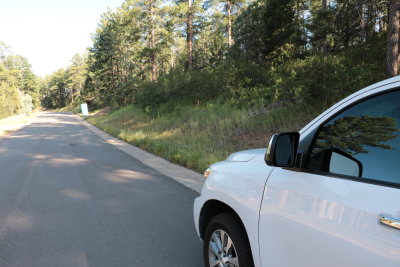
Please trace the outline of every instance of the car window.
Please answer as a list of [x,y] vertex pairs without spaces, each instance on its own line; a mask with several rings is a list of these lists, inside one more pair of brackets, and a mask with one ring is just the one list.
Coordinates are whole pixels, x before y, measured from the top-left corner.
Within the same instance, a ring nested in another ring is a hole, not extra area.
[[367,99],[347,109],[321,126],[313,143],[312,149],[308,161],[307,168],[311,170],[356,177],[360,179],[365,178],[381,181],[400,184],[400,91],[394,91]]

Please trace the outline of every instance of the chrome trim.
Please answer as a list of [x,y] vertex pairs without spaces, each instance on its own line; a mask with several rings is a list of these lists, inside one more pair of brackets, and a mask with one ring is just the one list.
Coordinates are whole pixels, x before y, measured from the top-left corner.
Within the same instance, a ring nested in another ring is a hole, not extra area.
[[380,215],[379,218],[379,222],[384,225],[391,227],[395,229],[400,230],[400,220],[398,219],[393,218],[382,215]]

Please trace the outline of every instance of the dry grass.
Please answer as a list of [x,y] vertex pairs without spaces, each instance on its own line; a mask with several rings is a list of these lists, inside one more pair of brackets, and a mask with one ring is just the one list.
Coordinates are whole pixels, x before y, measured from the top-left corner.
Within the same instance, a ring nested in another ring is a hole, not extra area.
[[304,107],[288,106],[275,108],[266,112],[259,112],[255,109],[240,109],[228,104],[211,104],[203,106],[191,106],[181,107],[173,112],[155,115],[148,114],[136,107],[132,106],[125,107],[118,110],[102,116],[92,116],[87,120],[107,132],[125,141],[171,161],[200,172],[204,171],[210,164],[224,159],[231,153],[240,150],[265,147],[272,134],[278,132],[298,130],[310,119],[316,114],[312,111],[308,111]]
[[4,136],[9,134],[23,127],[31,122],[34,117],[36,117],[37,113],[33,113],[29,115],[18,115],[6,118],[0,120],[0,136]]

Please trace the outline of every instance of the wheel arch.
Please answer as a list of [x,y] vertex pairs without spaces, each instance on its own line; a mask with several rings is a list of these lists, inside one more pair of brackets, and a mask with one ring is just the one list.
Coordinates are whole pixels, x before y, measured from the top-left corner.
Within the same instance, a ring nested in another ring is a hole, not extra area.
[[231,207],[225,203],[221,201],[213,199],[206,202],[205,202],[201,210],[199,220],[199,233],[201,238],[204,239],[205,230],[208,224],[213,217],[219,214],[226,213],[231,213],[235,215],[239,220],[242,226],[246,233],[246,237],[248,234],[245,226],[242,220],[236,211]]

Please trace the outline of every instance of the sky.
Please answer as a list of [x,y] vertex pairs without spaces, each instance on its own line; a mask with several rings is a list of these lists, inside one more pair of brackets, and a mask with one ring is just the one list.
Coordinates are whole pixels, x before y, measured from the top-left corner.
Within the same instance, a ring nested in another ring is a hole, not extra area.
[[32,66],[32,69],[35,74],[43,77],[52,73],[60,68],[64,68],[68,66],[73,55],[77,53],[82,53],[86,51],[86,48],[92,46],[91,36],[95,31],[101,15],[106,12],[108,7],[114,10],[122,4],[123,0],[0,0],[0,41],[4,42],[10,47],[13,54],[17,54],[26,57]]

